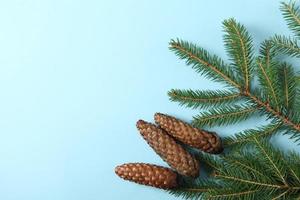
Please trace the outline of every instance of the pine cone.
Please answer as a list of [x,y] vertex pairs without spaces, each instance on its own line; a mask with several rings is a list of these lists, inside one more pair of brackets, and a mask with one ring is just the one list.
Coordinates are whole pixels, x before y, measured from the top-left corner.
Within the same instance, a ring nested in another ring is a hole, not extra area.
[[137,127],[143,137],[148,143],[162,159],[166,162],[175,170],[180,174],[187,176],[195,177],[199,175],[199,165],[198,161],[181,146],[175,142],[176,141],[163,130],[155,126],[154,124],[148,123],[140,119],[137,123]]
[[115,173],[122,178],[126,180],[132,181],[137,183],[154,187],[158,188],[167,189],[173,188],[177,186],[177,174],[173,171],[171,169],[155,165],[142,163],[127,163],[129,164],[124,164],[116,167],[115,169]]
[[223,151],[222,142],[220,138],[216,133],[202,130],[195,128],[188,124],[171,116],[159,113],[156,113],[154,117],[155,118],[155,122],[163,129],[171,135],[180,141],[195,148],[196,148],[208,153],[212,153],[217,154],[222,152]]

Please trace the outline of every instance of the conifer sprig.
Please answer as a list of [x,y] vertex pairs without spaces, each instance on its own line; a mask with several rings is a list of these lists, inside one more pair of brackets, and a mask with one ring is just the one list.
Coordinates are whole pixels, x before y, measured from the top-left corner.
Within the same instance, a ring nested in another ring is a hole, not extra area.
[[258,110],[254,107],[249,106],[245,105],[234,105],[232,106],[224,106],[221,108],[213,108],[206,111],[194,117],[193,124],[194,125],[198,127],[209,126],[209,127],[233,124],[237,122],[242,121],[250,117],[253,113],[257,111]]
[[281,5],[280,9],[284,18],[285,19],[290,30],[292,30],[297,37],[300,37],[300,11],[298,6],[296,6],[296,3],[291,1],[289,4],[284,2],[281,3]]
[[252,141],[254,137],[257,138],[264,137],[264,138],[272,136],[276,131],[279,131],[282,124],[278,122],[272,122],[270,124],[253,129],[248,129],[236,134],[233,136],[226,137],[223,139],[223,143],[225,147],[231,147],[238,148]]
[[280,10],[281,9],[283,16],[287,23],[289,29],[294,33],[295,37],[289,37],[277,35],[273,37],[271,41],[274,45],[274,51],[286,54],[293,57],[300,57],[300,48],[298,42],[300,38],[300,10],[298,5],[297,7],[295,2],[292,1],[289,3],[282,2],[281,6]]
[[204,154],[199,154],[199,159],[206,162],[210,166],[216,166],[214,168],[213,176],[206,179],[200,178],[187,184],[183,184],[184,186],[169,192],[175,195],[185,197],[188,199],[196,199],[200,197],[204,199],[208,199],[237,200],[241,199],[250,200],[263,199],[267,200],[272,199],[296,199],[300,197],[300,169],[300,159],[299,155],[293,152],[284,153],[281,151],[273,147],[269,142],[253,137],[250,144],[233,153],[218,157]]
[[168,95],[169,95],[171,101],[177,102],[181,105],[186,105],[184,106],[196,109],[194,108],[206,108],[215,106],[224,105],[240,100],[241,96],[241,94],[237,92],[225,91],[215,90],[217,91],[208,91],[194,90],[188,89],[190,90],[184,90],[174,89],[170,91],[169,91]]
[[291,110],[296,107],[292,106],[295,104],[295,99],[297,95],[297,82],[294,71],[291,65],[287,64],[288,63],[284,63],[280,66],[279,70],[281,71],[278,73],[282,75],[279,78],[279,83],[281,90],[280,95],[284,97],[282,104],[288,114],[289,111],[293,111]]
[[231,65],[234,67],[237,72],[237,76],[239,80],[240,85],[244,85],[244,90],[248,91],[250,87],[251,75],[252,70],[253,72],[253,67],[252,63],[253,61],[253,57],[252,40],[245,27],[237,22],[233,19],[228,19],[223,22],[224,29],[225,33],[224,38],[225,47],[227,51],[231,61]]
[[[271,119],[279,121],[280,126],[286,126],[293,130],[291,136],[297,138],[297,132],[300,139],[300,124],[298,118],[300,112],[296,109],[299,104],[296,100],[300,98],[300,94],[296,76],[291,66],[285,63],[280,63],[276,57],[279,51],[295,56],[300,55],[300,49],[295,41],[291,41],[282,36],[278,36],[262,42],[259,55],[255,56],[253,50],[252,39],[244,26],[232,19],[227,19],[223,23],[225,33],[224,38],[225,47],[231,62],[227,64],[215,55],[211,56],[206,50],[194,44],[181,40],[171,40],[170,45],[170,49],[177,55],[198,72],[213,80],[225,83],[230,87],[231,94],[221,91],[212,92],[208,91],[176,90],[171,90],[169,93],[170,99],[191,108],[210,108],[194,117],[193,124],[198,127],[209,126],[207,127],[232,124],[245,120],[252,116],[257,110]],[[259,81],[259,87],[252,87],[252,80],[256,74]],[[299,16],[297,8],[293,13],[293,21]],[[282,46],[275,49],[276,42]],[[240,100],[244,100],[245,104],[239,105]],[[295,9],[295,6],[291,6],[290,9]],[[292,18],[287,18],[288,20],[292,20]],[[271,134],[276,133],[274,130]],[[285,15],[287,17],[287,10]]]
[[296,39],[289,37],[277,35],[275,35],[272,39],[272,41],[273,45],[277,48],[274,48],[274,51],[278,53],[280,52],[281,53],[289,55],[293,57],[300,57],[300,48]]
[[174,51],[177,56],[181,59],[185,59],[187,65],[191,65],[193,69],[197,72],[202,74],[216,81],[224,82],[228,84],[237,88],[240,87],[236,79],[235,81],[234,71],[219,58],[215,55],[210,55],[207,51],[200,47],[194,44],[182,40],[176,39],[178,40],[171,40],[170,45],[170,49]]
[[[293,2],[288,4],[282,3],[281,10],[288,26],[296,37],[289,37],[276,35],[261,44],[258,55],[254,54],[252,39],[245,27],[233,19],[223,21],[225,48],[229,57],[228,65],[220,58],[212,54],[197,45],[178,39],[170,41],[170,49],[178,56],[199,73],[215,81],[224,83],[228,86],[227,90],[186,90],[174,89],[169,92],[170,100],[177,102],[181,105],[195,109],[207,109],[194,117],[192,124],[200,128],[207,127],[227,125],[243,121],[257,114],[264,115],[268,120],[268,124],[245,130],[232,136],[223,139],[223,144],[226,149],[220,156],[195,151],[188,147],[189,143],[185,146],[201,163],[210,169],[210,174],[207,178],[200,177],[193,179],[180,176],[178,180],[179,187],[170,191],[170,193],[188,199],[229,200],[258,200],[300,199],[300,155],[294,152],[285,152],[274,147],[268,139],[277,132],[287,134],[300,145],[300,79],[291,65],[278,59],[278,55],[283,53],[292,57],[300,57],[300,46],[297,42],[300,38],[300,8]],[[172,122],[167,124],[171,129],[177,131],[178,127]],[[253,84],[256,77],[259,84]],[[202,143],[202,137],[195,138]],[[195,129],[188,125],[188,129]]]
[[279,97],[280,99],[280,95],[279,91],[280,91],[278,83],[279,83],[279,77],[276,66],[275,67],[271,65],[269,64],[271,63],[262,63],[265,62],[258,58],[257,63],[258,68],[257,73],[259,78],[261,89],[264,94],[261,94],[265,97],[269,97],[267,98],[272,107],[278,112],[279,110],[280,102]]

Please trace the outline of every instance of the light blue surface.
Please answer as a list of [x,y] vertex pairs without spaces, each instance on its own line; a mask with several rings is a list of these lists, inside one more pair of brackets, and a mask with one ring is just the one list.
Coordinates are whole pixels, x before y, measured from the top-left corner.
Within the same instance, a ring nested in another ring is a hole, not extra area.
[[[148,162],[167,166],[146,144],[136,131],[135,122],[140,118],[153,122],[153,114],[158,111],[174,115],[188,121],[198,112],[179,107],[176,103],[169,102],[166,93],[170,88],[219,88],[223,86],[207,80],[194,72],[168,50],[169,39],[177,37],[196,42],[211,51],[221,56],[225,56],[222,43],[221,23],[223,19],[234,17],[245,25],[253,36],[256,45],[265,38],[276,33],[287,33],[287,29],[279,11],[279,2],[272,0],[225,0],[163,1],[159,0],[145,1],[88,0],[84,1],[66,0],[12,0],[0,2],[0,133],[0,200],[115,200],[126,199],[131,200],[176,199],[162,191],[122,181],[114,173],[114,166],[126,162]],[[258,124],[258,119],[253,119],[239,125],[216,129],[224,136]],[[296,147],[285,138],[278,140],[280,146]]]

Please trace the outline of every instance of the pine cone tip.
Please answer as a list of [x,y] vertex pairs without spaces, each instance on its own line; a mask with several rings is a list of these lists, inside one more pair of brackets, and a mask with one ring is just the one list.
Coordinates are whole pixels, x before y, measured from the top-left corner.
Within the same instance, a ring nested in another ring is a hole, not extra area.
[[146,124],[147,122],[141,119],[136,122],[136,126],[138,129],[142,126]]

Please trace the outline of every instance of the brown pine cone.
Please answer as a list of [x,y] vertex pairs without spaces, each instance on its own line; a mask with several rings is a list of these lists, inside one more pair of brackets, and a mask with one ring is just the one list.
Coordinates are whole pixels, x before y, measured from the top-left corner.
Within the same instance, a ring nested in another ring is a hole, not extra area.
[[208,153],[212,153],[217,154],[222,152],[223,151],[222,142],[220,138],[216,133],[198,129],[193,127],[190,125],[186,123],[171,116],[159,113],[156,113],[154,117],[155,118],[155,122],[163,129],[171,135],[180,141],[195,148],[196,148]]
[[199,164],[197,160],[181,146],[170,136],[163,130],[159,128],[153,124],[146,122],[140,119],[137,123],[137,127],[143,137],[148,143],[162,159],[166,162],[175,170],[180,174],[187,176],[195,177],[199,175]]
[[171,169],[155,165],[143,163],[127,163],[129,164],[124,164],[116,167],[115,169],[115,173],[120,177],[126,180],[132,181],[137,183],[140,184],[146,185],[158,188],[167,189],[173,188],[177,186],[177,174],[173,171]]

